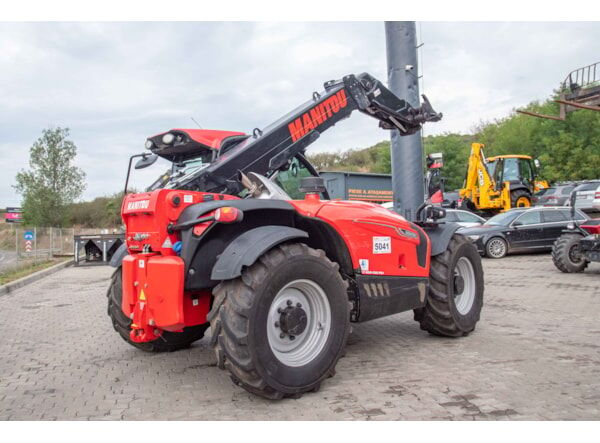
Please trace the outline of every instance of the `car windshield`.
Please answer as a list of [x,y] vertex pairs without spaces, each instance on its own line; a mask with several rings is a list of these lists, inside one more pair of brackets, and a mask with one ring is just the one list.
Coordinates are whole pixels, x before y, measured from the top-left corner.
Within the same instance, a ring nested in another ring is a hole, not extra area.
[[524,211],[509,211],[507,212],[501,213],[489,219],[485,224],[490,225],[499,225],[506,226],[510,224],[516,217],[520,215]]

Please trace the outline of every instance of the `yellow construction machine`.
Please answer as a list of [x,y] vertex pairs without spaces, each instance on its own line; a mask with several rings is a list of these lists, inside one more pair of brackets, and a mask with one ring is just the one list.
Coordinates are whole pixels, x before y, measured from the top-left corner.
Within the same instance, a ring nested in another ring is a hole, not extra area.
[[545,180],[540,180],[537,173],[539,162],[526,155],[503,155],[486,158],[483,151],[484,145],[480,143],[472,143],[465,182],[459,192],[462,208],[477,212],[492,214],[507,210],[516,207],[531,207],[531,198],[534,193],[549,186]]

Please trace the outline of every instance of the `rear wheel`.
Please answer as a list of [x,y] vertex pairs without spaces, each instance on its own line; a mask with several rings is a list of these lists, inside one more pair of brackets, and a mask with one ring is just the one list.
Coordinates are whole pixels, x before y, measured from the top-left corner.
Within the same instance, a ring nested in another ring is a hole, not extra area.
[[522,190],[516,190],[511,192],[511,208],[520,207],[531,207],[531,195],[528,191]]
[[121,307],[122,295],[122,268],[119,266],[113,274],[110,287],[107,292],[108,304],[108,314],[112,321],[113,327],[126,342],[135,347],[144,351],[151,352],[171,352],[189,347],[192,343],[203,338],[205,331],[209,327],[209,323],[185,328],[179,333],[164,331],[160,337],[153,341],[140,343],[132,341],[129,336],[131,321],[123,312]]
[[452,238],[445,253],[432,257],[430,276],[430,287],[426,306],[415,310],[414,315],[415,320],[419,322],[422,329],[436,335],[452,337],[458,337],[466,335],[475,329],[476,324],[479,320],[483,302],[484,283],[483,278],[483,270],[480,257],[472,242],[461,235],[455,234]]
[[504,257],[507,253],[508,248],[506,241],[500,237],[494,237],[487,241],[485,248],[485,252],[487,257],[497,259]]
[[564,234],[555,241],[552,250],[552,260],[556,267],[561,271],[565,273],[574,273],[583,272],[589,263],[581,253],[579,247],[582,236],[578,234]]
[[222,282],[214,289],[215,301],[209,316],[213,336],[212,340],[219,366],[229,371],[234,382],[248,391],[270,399],[278,399],[288,396],[298,397],[305,392],[317,390],[324,379],[334,374],[335,367],[345,345],[349,329],[349,306],[345,283],[339,272],[339,266],[328,259],[322,250],[314,250],[303,244],[295,243],[278,246],[263,255],[237,279]]

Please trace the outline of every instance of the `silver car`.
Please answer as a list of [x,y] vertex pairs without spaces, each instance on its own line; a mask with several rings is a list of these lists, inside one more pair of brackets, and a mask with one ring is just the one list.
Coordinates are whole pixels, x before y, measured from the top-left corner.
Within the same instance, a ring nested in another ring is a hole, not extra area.
[[[445,209],[447,215],[443,218],[437,220],[443,222],[451,222],[456,223],[462,227],[474,227],[482,225],[486,220],[479,216],[468,211],[463,210],[449,209]],[[387,202],[382,204],[383,208],[389,209],[393,211],[393,202]]]
[[446,209],[446,216],[438,221],[452,222],[456,223],[462,227],[476,227],[482,225],[487,221],[485,219],[471,212],[463,210],[450,209]]
[[584,183],[577,186],[573,191],[576,195],[575,206],[578,209],[588,212],[600,211],[600,181],[594,181],[592,182]]

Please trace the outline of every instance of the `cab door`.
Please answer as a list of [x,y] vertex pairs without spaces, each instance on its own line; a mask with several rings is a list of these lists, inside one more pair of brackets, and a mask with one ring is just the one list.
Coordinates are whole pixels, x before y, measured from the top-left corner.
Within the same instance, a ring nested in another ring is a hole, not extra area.
[[529,189],[532,194],[535,192],[535,178],[533,169],[531,164],[531,160],[527,159],[519,159],[519,178],[522,183]]

